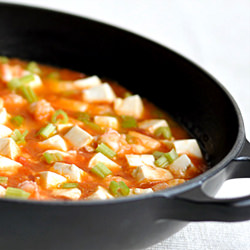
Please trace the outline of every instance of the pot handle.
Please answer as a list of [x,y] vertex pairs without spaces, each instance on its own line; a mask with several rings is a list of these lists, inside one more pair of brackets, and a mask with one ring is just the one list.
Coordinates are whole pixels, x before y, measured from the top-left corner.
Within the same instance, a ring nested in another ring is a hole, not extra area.
[[[168,203],[166,207],[170,209],[166,209],[162,218],[175,219],[185,221],[221,221],[228,222],[250,220],[250,195],[238,198],[222,199],[217,199],[209,196],[205,194],[204,190],[210,185],[216,185],[209,183],[210,179],[201,183],[190,192],[185,193],[180,196],[165,199]],[[238,157],[233,160],[228,167],[229,167],[229,171],[226,179],[239,178],[243,178],[250,177],[250,143],[246,140],[242,150]]]

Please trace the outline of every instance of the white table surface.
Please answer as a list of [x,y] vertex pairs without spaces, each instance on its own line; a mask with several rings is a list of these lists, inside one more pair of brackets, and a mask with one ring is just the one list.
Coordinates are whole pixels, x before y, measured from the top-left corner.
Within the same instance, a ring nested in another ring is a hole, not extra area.
[[[244,119],[247,136],[250,140],[250,0],[244,0],[151,0],[129,0],[123,1],[111,0],[16,0],[4,1],[0,2],[20,3],[50,8],[88,17],[118,26],[142,35],[166,46],[182,54],[204,68],[222,83],[230,92],[238,104]],[[197,250],[250,250],[250,221],[245,222],[229,223],[208,222],[192,223],[173,236],[146,250]],[[219,197],[229,197],[250,194],[250,180],[231,180],[224,184],[217,195]]]

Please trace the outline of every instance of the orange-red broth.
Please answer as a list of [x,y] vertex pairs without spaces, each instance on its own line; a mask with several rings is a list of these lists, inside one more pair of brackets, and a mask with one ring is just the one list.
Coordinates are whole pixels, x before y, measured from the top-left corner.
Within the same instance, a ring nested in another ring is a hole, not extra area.
[[[37,136],[37,132],[49,122],[50,122],[51,116],[38,120],[30,113],[28,108],[30,104],[27,102],[19,102],[14,100],[13,96],[13,92],[6,87],[6,83],[0,79],[0,96],[4,101],[4,106],[10,116],[22,115],[26,120],[19,130],[23,131],[27,128],[29,132],[26,138],[26,143],[20,146],[21,153],[14,160],[24,165],[15,173],[11,175],[1,172],[0,176],[8,176],[8,183],[6,187],[18,187],[19,184],[25,181],[33,181],[37,183],[39,195],[34,193],[30,195],[29,199],[40,199],[38,200],[57,199],[51,194],[51,190],[43,188],[39,184],[39,172],[48,170],[51,166],[42,159],[42,155],[46,148],[39,146],[38,143],[42,139]],[[85,74],[66,69],[57,68],[39,64],[41,71],[40,76],[44,84],[35,91],[39,99],[44,99],[50,102],[52,106],[55,110],[62,109],[66,112],[70,118],[70,122],[76,124],[85,130],[93,136],[104,133],[92,129],[76,119],[78,113],[67,108],[67,103],[61,102],[61,98],[67,98],[68,101],[73,100],[77,100],[82,101],[80,91],[74,91],[54,92],[54,86],[58,84],[58,79],[64,81],[72,81],[86,77]],[[114,161],[123,167],[112,174],[125,178],[128,188],[153,188],[154,191],[172,186],[181,183],[195,177],[205,171],[206,165],[204,160],[196,157],[189,156],[195,166],[186,172],[185,176],[179,182],[179,177],[170,181],[161,181],[137,182],[135,178],[131,175],[131,170],[124,156],[116,156]],[[82,148],[78,150],[76,155],[68,157],[64,157],[63,162],[67,163],[74,164],[88,173],[89,177],[84,179],[84,181],[80,183],[78,187],[82,192],[81,199],[85,199],[95,191],[97,186],[101,185],[108,190],[112,177],[108,176],[103,179],[91,173],[87,163],[96,152],[89,152]],[[171,129],[172,134],[174,139],[185,139],[190,138],[187,132],[179,125],[167,114],[143,98],[144,110],[143,117],[138,120],[155,119],[166,119]],[[113,110],[112,104],[91,104],[87,112],[92,116],[101,112],[105,115],[105,109],[109,115],[116,115]],[[117,97],[124,97],[128,91],[117,83],[109,80],[108,82],[112,87]],[[10,59],[8,64],[13,66],[18,65],[22,68],[26,68],[27,62],[17,59]],[[156,150],[168,153],[170,149],[161,142],[161,146]],[[159,138],[149,134],[143,130],[137,128],[133,128],[129,130],[138,131],[159,140]],[[17,127],[9,121],[5,125],[13,130]],[[126,133],[129,129],[120,128],[117,132]],[[68,149],[74,150],[74,146],[67,142]],[[50,78],[50,74],[56,72],[56,79]],[[95,142],[92,147],[96,147]]]

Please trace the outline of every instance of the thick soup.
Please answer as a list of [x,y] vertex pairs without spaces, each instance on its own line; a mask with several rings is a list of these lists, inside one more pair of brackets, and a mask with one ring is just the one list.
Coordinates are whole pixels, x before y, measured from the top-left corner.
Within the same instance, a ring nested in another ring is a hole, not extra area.
[[206,166],[200,149],[196,140],[189,137],[187,133],[167,115],[149,102],[138,95],[130,92],[115,82],[101,79],[97,76],[87,76],[82,73],[72,71],[4,57],[0,57],[0,197],[45,200],[63,199],[68,200],[102,200],[148,193],[178,185],[204,172]]

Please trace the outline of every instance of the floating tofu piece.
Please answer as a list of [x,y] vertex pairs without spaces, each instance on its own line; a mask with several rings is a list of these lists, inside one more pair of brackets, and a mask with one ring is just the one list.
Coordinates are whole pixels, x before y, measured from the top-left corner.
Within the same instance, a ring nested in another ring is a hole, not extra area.
[[6,126],[0,124],[0,138],[4,138],[7,137],[11,135],[13,131],[9,128]]
[[75,88],[82,89],[94,87],[100,85],[101,85],[101,81],[99,77],[95,75],[85,78],[77,80],[73,82],[73,85]]
[[116,99],[114,103],[114,108],[115,112],[119,115],[124,115],[131,116],[136,118],[140,118],[142,116],[144,108],[143,107],[143,103],[139,95],[132,95],[134,96],[130,96],[123,99],[119,98]]
[[111,160],[107,157],[101,153],[100,152],[96,154],[90,159],[88,167],[90,168],[94,167],[98,162],[104,163],[103,164],[112,171],[113,170],[119,169],[121,168],[118,164]]
[[137,132],[135,131],[129,131],[128,134],[133,137],[137,138],[140,143],[140,145],[144,147],[145,148],[144,152],[156,149],[161,145],[159,141],[156,140],[151,137],[145,135]]
[[59,150],[47,150],[43,153],[49,153],[51,155],[60,155],[62,157],[66,157],[70,155],[67,151],[67,153]]
[[50,169],[50,171],[52,171],[64,176],[65,177],[71,181],[76,182],[81,182],[84,175],[87,175],[87,173],[78,167],[74,164],[68,164],[60,162],[56,162]]
[[132,173],[132,174],[139,182],[146,181],[163,181],[173,179],[173,175],[167,170],[155,167],[142,165],[136,168]]
[[81,190],[77,188],[73,188],[71,189],[55,189],[52,191],[52,195],[59,198],[67,198],[73,200],[78,200],[81,196]]
[[57,131],[62,133],[66,133],[69,129],[73,127],[74,125],[70,123],[66,123],[68,124],[56,124]]
[[141,122],[138,123],[138,127],[142,129],[144,129],[151,133],[152,134],[154,134],[154,132],[157,128],[162,127],[167,127],[168,125],[166,121],[167,120],[161,119],[152,119],[148,120],[145,120]]
[[27,85],[31,87],[32,88],[36,88],[41,86],[42,84],[41,78],[36,74],[32,74],[28,71],[25,71],[24,73],[24,77],[25,75],[29,75],[32,77],[30,78],[34,78],[30,81],[29,81]]
[[61,136],[57,135],[55,135],[41,142],[39,142],[39,144],[47,148],[58,149],[58,150],[67,151],[67,146],[64,140]]
[[93,137],[88,133],[84,130],[80,128],[80,127],[76,125],[77,126],[72,127],[64,136],[71,144],[78,148],[84,147],[85,146],[91,143],[93,139]]
[[0,197],[4,197],[6,192],[6,189],[0,185]]
[[68,181],[67,180],[67,179],[61,175],[54,173],[50,171],[39,172],[40,178],[40,183],[43,187],[48,189],[57,187],[60,183],[61,184]]
[[109,84],[107,83],[106,83],[101,84],[101,85],[93,87],[89,89],[83,90],[83,100],[91,103],[100,102],[105,102],[110,103],[114,101],[116,97],[116,96],[113,90]]
[[6,123],[8,117],[7,112],[5,108],[1,108],[0,111],[0,124],[2,124]]
[[152,193],[154,192],[152,188],[148,188],[144,189],[140,188],[134,188],[130,190],[130,195],[136,195],[145,194]]
[[106,189],[101,186],[98,186],[97,190],[91,195],[87,197],[89,198],[86,199],[91,200],[103,200],[112,199],[114,198]]
[[0,138],[0,155],[6,156],[12,159],[13,159],[17,156],[19,152],[19,148],[18,146],[12,138]]
[[177,177],[184,177],[185,175],[186,170],[191,166],[193,165],[191,161],[187,155],[185,154],[183,155],[182,155],[178,158],[172,163],[169,165],[168,169]]
[[20,163],[10,159],[6,157],[0,156],[0,172],[3,171],[6,175],[6,173],[11,174],[14,172],[16,172],[21,166],[22,168],[22,164],[20,164]]
[[119,126],[118,119],[114,117],[110,116],[95,116],[94,118],[94,122],[100,126],[103,127],[111,128],[116,129],[118,129]]
[[155,160],[154,156],[150,154],[144,154],[140,155],[132,154],[125,155],[125,156],[130,167],[138,167],[144,165],[155,166],[154,164]]
[[177,140],[173,142],[174,147],[177,153],[180,154],[187,154],[200,158],[202,158],[202,153],[196,139],[187,139],[185,140]]

